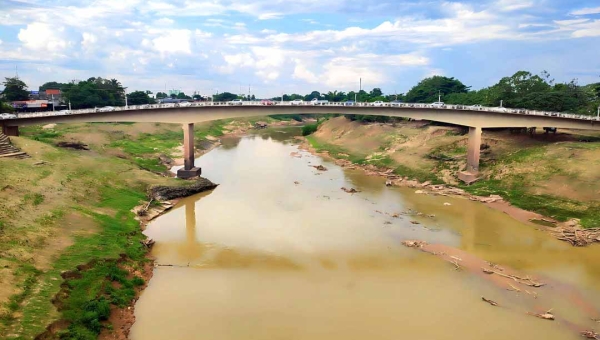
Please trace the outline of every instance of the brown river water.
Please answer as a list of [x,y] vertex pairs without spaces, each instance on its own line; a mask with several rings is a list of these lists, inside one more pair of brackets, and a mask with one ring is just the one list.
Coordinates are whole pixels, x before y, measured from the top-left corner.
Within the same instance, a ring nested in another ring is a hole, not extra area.
[[[214,191],[183,199],[176,207],[150,224],[145,233],[157,242],[152,251],[158,265],[150,282],[135,306],[136,321],[129,337],[134,340],[185,339],[227,340],[232,339],[457,339],[466,340],[487,339],[581,339],[578,330],[600,328],[600,324],[591,320],[600,305],[600,247],[574,248],[483,204],[463,199],[414,194],[414,189],[385,187],[383,178],[365,176],[360,170],[345,170],[317,156],[301,151],[301,159],[289,154],[300,151],[290,137],[289,129],[240,138],[223,139],[223,145],[196,160],[206,178],[220,184]],[[535,288],[540,298],[498,287],[480,276],[461,270],[435,256],[402,246],[401,240],[420,239],[457,248],[481,258],[566,287],[563,294],[549,294],[545,287]],[[582,327],[573,329],[564,322],[544,320],[525,314],[531,312],[549,311]],[[508,307],[493,307],[481,300],[482,295]],[[361,193],[347,194],[340,187],[357,188]],[[311,166],[322,164],[329,170],[321,172]],[[576,290],[579,303],[570,298]],[[580,308],[583,300],[588,308]],[[390,217],[399,212],[400,218]]]

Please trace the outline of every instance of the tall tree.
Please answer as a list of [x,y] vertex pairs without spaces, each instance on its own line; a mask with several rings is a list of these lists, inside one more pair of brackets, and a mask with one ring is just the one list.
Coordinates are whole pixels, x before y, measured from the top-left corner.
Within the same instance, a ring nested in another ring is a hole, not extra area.
[[11,77],[13,78],[6,77],[3,83],[5,87],[1,93],[6,101],[12,101],[27,100],[29,97],[29,93],[27,90],[27,85],[21,80],[17,77]]
[[464,93],[468,92],[469,88],[457,79],[440,76],[435,76],[428,78],[426,78],[413,87],[405,96],[406,102],[423,103],[430,103],[438,100],[438,94],[445,95],[453,93]]

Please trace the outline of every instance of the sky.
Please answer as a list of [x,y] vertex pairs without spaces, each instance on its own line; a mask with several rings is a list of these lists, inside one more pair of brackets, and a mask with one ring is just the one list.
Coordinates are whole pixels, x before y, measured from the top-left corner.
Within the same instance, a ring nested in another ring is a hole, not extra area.
[[117,78],[129,91],[141,90],[160,91],[175,90],[206,95],[218,92],[251,93],[260,98],[277,96],[283,93],[301,93],[358,90],[361,78],[363,89],[381,88],[386,94],[404,93],[425,77],[436,75],[455,77],[474,89],[490,86],[519,70],[526,70],[538,74],[546,69],[556,81],[567,82],[575,78],[582,84],[600,81],[600,0],[465,0],[459,1],[413,0],[155,0],[0,0],[0,77],[15,76],[15,71],[34,90],[47,81],[67,82],[92,77]]

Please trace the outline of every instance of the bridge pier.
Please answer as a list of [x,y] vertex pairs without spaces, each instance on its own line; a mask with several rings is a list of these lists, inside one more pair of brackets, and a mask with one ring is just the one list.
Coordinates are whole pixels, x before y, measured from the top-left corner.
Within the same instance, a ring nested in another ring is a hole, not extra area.
[[184,167],[177,171],[177,178],[187,179],[195,177],[200,176],[201,172],[201,168],[195,167],[194,162],[195,162],[194,151],[194,123],[188,123],[183,125],[184,137],[184,144],[183,142],[184,150]]
[[479,171],[480,154],[482,129],[481,127],[469,127],[468,141],[467,156],[467,163],[466,170],[459,173],[458,175],[459,179],[469,184],[477,180]]
[[19,135],[19,130],[18,126],[8,126],[4,124],[0,123],[0,132],[5,135],[10,136],[18,137]]

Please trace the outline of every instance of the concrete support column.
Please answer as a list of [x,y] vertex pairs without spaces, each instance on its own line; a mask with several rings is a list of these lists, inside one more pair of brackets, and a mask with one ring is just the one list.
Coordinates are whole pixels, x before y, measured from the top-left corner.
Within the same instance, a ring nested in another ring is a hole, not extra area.
[[481,127],[469,127],[468,141],[467,158],[467,163],[466,170],[459,173],[458,178],[468,184],[476,181],[478,177],[479,169],[480,154],[481,140],[482,131]]
[[0,132],[8,136],[12,136],[17,137],[19,136],[19,130],[18,126],[7,126],[3,124],[0,123]]
[[480,151],[482,130],[480,127],[469,127],[468,141],[467,160],[467,172],[470,172],[476,175],[479,171]]
[[195,167],[194,162],[195,162],[194,153],[194,123],[183,124],[184,138],[183,144],[184,148],[184,168],[178,170],[177,177],[184,179],[200,176],[201,172],[201,168]]
[[184,170],[191,170],[194,166],[194,160],[195,162],[194,153],[194,124],[183,124],[184,140],[183,144],[184,154]]

